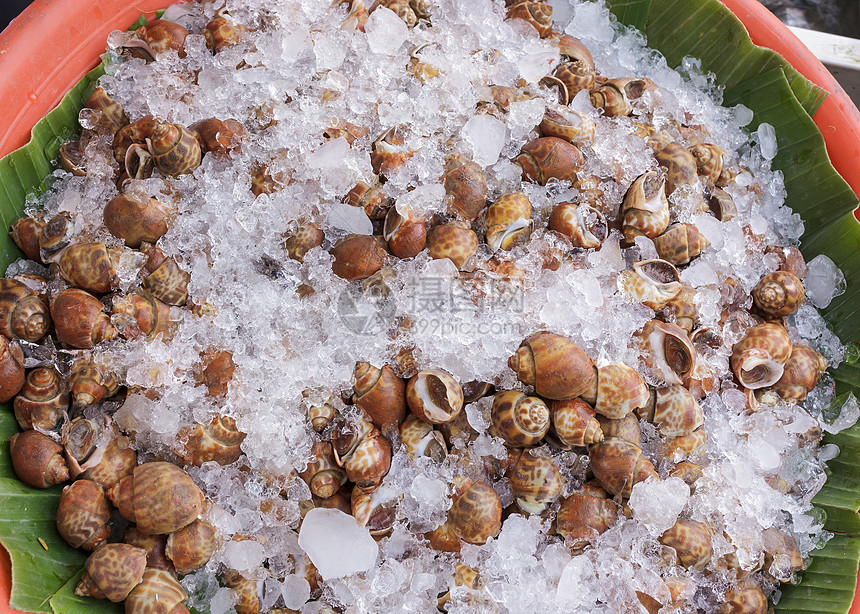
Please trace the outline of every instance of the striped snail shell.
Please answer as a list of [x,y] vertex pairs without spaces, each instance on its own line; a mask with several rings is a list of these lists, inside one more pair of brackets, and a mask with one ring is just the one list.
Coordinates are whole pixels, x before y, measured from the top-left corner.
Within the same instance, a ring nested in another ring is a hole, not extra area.
[[619,419],[636,409],[645,406],[649,399],[649,389],[642,378],[635,369],[624,363],[618,363],[597,368],[597,375],[594,385],[582,394],[582,398],[593,405],[596,412],[608,418]]
[[147,146],[156,167],[163,175],[177,176],[191,172],[200,165],[202,153],[200,146],[194,132],[183,126],[175,124],[156,122],[151,134],[146,140]]
[[63,489],[59,502],[56,518],[57,529],[63,539],[74,548],[81,548],[87,551],[92,551],[106,541],[110,534],[109,522],[111,518],[111,508],[101,486],[89,479],[76,481]]
[[24,284],[13,279],[0,278],[0,333],[10,339],[19,339],[35,343],[47,334],[51,326],[51,320],[49,307],[39,294]]
[[549,221],[549,228],[568,238],[574,247],[590,249],[599,247],[608,235],[608,224],[602,212],[586,203],[578,204],[570,202],[561,202],[552,209]]
[[457,476],[453,479],[452,505],[448,513],[448,521],[454,534],[462,540],[472,544],[482,545],[491,537],[496,537],[500,533],[502,508],[499,497],[490,485],[485,482]]
[[173,562],[176,572],[182,576],[207,563],[216,549],[216,528],[208,523],[199,519],[168,536],[165,551],[166,556]]
[[69,404],[69,396],[64,381],[57,372],[50,368],[39,367],[29,372],[19,394],[15,398],[13,404],[14,413],[21,428],[25,430],[37,427],[42,430],[49,431],[57,429],[63,423]]
[[774,391],[783,399],[790,400],[802,401],[811,390],[817,385],[818,381],[828,366],[828,361],[819,353],[811,347],[804,345],[796,345],[792,349],[789,359],[785,364],[783,374],[773,387]]
[[146,551],[141,548],[121,543],[112,543],[103,545],[92,553],[85,563],[86,570],[74,591],[76,596],[89,596],[99,599],[108,599],[113,602],[123,601],[142,580],[146,566]]
[[590,447],[589,454],[590,465],[595,477],[606,491],[614,495],[619,495],[625,498],[629,497],[634,485],[651,477],[657,478],[657,473],[653,465],[644,455],[641,448],[634,444],[619,438],[606,438],[602,441],[597,443]]
[[664,260],[656,259],[634,262],[632,270],[622,271],[617,278],[617,287],[633,299],[656,311],[661,309],[681,292],[683,285],[680,281],[680,274],[674,265]]
[[762,313],[771,318],[777,318],[786,317],[797,312],[804,302],[805,298],[805,291],[801,280],[793,274],[786,271],[778,270],[764,276],[752,293],[755,305]]
[[142,242],[155,244],[167,231],[169,222],[176,213],[154,197],[145,202],[124,194],[120,194],[108,202],[103,213],[104,224],[111,234],[123,240],[126,246],[132,248],[139,248]]
[[586,353],[571,340],[559,335],[545,331],[540,331],[524,340],[514,355],[509,358],[509,367],[516,372],[518,379],[525,384],[534,386],[537,394],[547,399],[564,400],[579,396],[593,385],[593,381],[596,376],[593,363]]
[[705,523],[680,518],[674,525],[663,533],[659,539],[661,543],[674,549],[681,564],[687,569],[696,570],[704,569],[710,561],[713,554],[711,533]]
[[549,406],[553,428],[556,436],[564,446],[579,447],[590,445],[601,441],[604,436],[599,423],[595,416],[595,412],[589,404],[579,398],[561,401],[554,400],[549,402]]
[[406,399],[410,409],[418,417],[426,422],[433,424],[440,424],[449,422],[456,418],[463,408],[464,401],[463,390],[459,383],[447,372],[438,369],[420,371],[408,381],[406,389]]
[[106,368],[85,356],[81,356],[72,363],[70,376],[68,382],[69,390],[75,404],[79,407],[84,407],[98,402],[115,394],[119,389],[119,383],[114,375]]
[[696,352],[686,332],[677,325],[656,320],[650,320],[636,335],[643,350],[646,364],[668,384],[683,384],[696,365]]
[[58,262],[60,275],[72,285],[89,292],[103,294],[111,291],[117,288],[120,282],[116,269],[122,252],[119,248],[107,247],[104,243],[96,242],[84,242],[73,244],[63,250]]
[[521,152],[513,161],[522,167],[523,180],[545,185],[551,179],[573,182],[576,178],[576,173],[584,164],[584,157],[581,151],[575,145],[556,137],[540,137],[523,146]]
[[738,380],[745,388],[752,389],[765,388],[773,385],[783,376],[784,366],[792,353],[792,343],[788,333],[782,325],[771,323],[760,323],[748,329],[744,337],[733,346],[730,365]]
[[511,489],[516,499],[516,503],[520,509],[529,514],[541,514],[561,495],[564,489],[565,481],[558,467],[544,449],[529,449],[521,451],[509,475]]
[[688,223],[677,223],[672,225],[664,232],[654,239],[654,244],[660,258],[676,265],[683,265],[688,263],[710,245],[706,238],[700,234],[696,226]]
[[627,240],[632,241],[637,236],[643,235],[653,239],[663,233],[668,227],[670,219],[669,205],[665,190],[666,180],[665,176],[655,171],[649,171],[639,176],[631,185],[624,197],[621,208],[622,224],[622,231]]
[[188,597],[187,593],[175,578],[168,571],[147,567],[144,572],[141,582],[131,591],[125,601],[125,611],[129,614],[147,614],[151,612],[166,612],[170,614],[183,614],[188,611],[182,604]]
[[575,553],[581,552],[591,542],[614,524],[619,514],[619,507],[617,503],[608,497],[606,492],[601,488],[594,486],[573,493],[562,501],[561,505],[556,515],[556,528],[568,547]]
[[519,390],[509,390],[495,394],[491,415],[492,423],[489,433],[503,439],[507,445],[514,447],[523,447],[537,444],[548,432],[550,425],[550,411],[544,402],[537,397],[527,396]]
[[437,462],[441,462],[447,454],[447,446],[441,433],[434,429],[432,425],[419,419],[416,415],[409,415],[400,426],[400,435],[401,441],[407,452],[419,457],[426,456]]
[[180,268],[173,257],[167,257],[160,248],[143,241],[141,245],[141,251],[148,257],[144,268],[147,273],[143,280],[142,286],[156,298],[169,305],[181,306],[188,300],[188,284],[190,280],[190,274]]
[[181,456],[187,464],[199,466],[206,462],[214,461],[221,465],[225,465],[235,462],[242,454],[241,444],[247,435],[238,429],[234,418],[227,416],[216,415],[208,425],[196,424],[190,428],[186,428],[181,431],[181,439],[188,438]]
[[334,495],[337,491],[347,480],[347,475],[336,462],[331,442],[321,441],[315,443],[311,451],[311,455],[306,468],[300,475],[310,488],[312,494],[321,498],[326,499]]
[[519,0],[508,7],[507,12],[506,19],[520,19],[525,21],[534,27],[542,38],[547,37],[551,31],[553,23],[552,16],[552,6],[546,3]]
[[51,313],[57,336],[61,342],[72,348],[83,349],[90,349],[98,344],[118,338],[118,332],[111,322],[109,317],[104,311],[104,305],[97,298],[82,290],[75,288],[68,288],[55,295],[51,303]]
[[509,250],[528,241],[534,224],[531,219],[531,204],[525,193],[517,192],[504,194],[494,201],[487,209],[485,220],[485,232],[487,243],[495,250],[503,249]]
[[661,434],[668,437],[675,437],[689,435],[703,424],[704,420],[702,409],[690,391],[682,385],[674,385],[655,389],[653,398],[647,407],[643,407],[637,414],[656,425]]
[[40,238],[45,222],[39,217],[26,216],[13,221],[10,227],[10,235],[14,242],[25,255],[29,259],[38,263],[42,263],[40,248]]

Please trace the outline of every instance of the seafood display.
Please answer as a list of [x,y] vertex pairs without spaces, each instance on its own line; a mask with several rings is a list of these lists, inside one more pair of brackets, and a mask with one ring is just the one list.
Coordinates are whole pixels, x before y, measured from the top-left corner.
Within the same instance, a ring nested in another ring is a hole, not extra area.
[[90,553],[75,595],[124,603],[127,612],[385,612],[765,613],[781,583],[797,582],[809,556],[829,538],[810,501],[826,480],[821,434],[849,427],[860,415],[856,399],[837,401],[827,370],[839,364],[845,349],[817,314],[837,290],[796,249],[803,225],[782,203],[782,176],[770,170],[769,146],[744,132],[748,108],[725,109],[693,63],[676,72],[611,20],[601,2],[510,0],[380,0],[237,2],[180,4],[134,30],[110,35],[106,73],[78,116],[83,132],[62,147],[53,185],[9,230],[22,255],[0,280],[0,393],[22,430],[8,441],[13,470],[32,489],[62,484],[56,530],[70,546]]

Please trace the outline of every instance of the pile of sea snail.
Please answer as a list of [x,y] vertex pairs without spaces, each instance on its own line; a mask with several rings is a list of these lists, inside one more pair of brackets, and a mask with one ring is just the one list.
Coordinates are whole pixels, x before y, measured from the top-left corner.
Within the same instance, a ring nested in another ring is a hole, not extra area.
[[[696,290],[681,283],[678,271],[709,245],[692,224],[674,223],[668,195],[680,189],[722,221],[736,214],[732,199],[722,190],[738,173],[702,127],[678,125],[673,133],[655,130],[635,101],[654,85],[645,79],[607,79],[596,73],[589,51],[578,40],[552,30],[551,7],[540,2],[508,1],[508,18],[525,20],[558,45],[563,60],[542,84],[559,89],[560,103],[548,105],[537,137],[515,158],[525,182],[569,181],[582,194],[576,202],[557,203],[548,224],[569,246],[545,255],[548,269],[601,245],[611,229],[618,229],[630,244],[640,235],[652,238],[660,259],[639,261],[618,277],[618,288],[656,312],[635,340],[658,386],[649,386],[632,366],[621,363],[597,367],[581,348],[563,336],[541,330],[525,339],[509,362],[524,390],[497,390],[490,382],[461,383],[442,369],[420,369],[408,349],[380,368],[361,361],[356,365],[354,392],[341,399],[329,391],[305,390],[307,416],[317,441],[302,477],[313,492],[313,505],[351,513],[378,540],[391,533],[403,494],[385,484],[394,445],[439,462],[476,435],[466,420],[463,406],[493,394],[490,434],[502,439],[510,452],[506,461],[485,464],[485,479],[455,478],[446,522],[425,535],[432,549],[458,554],[462,543],[483,544],[498,534],[507,514],[535,514],[553,519],[552,533],[578,555],[621,516],[633,516],[626,502],[635,483],[659,478],[654,462],[640,447],[640,419],[654,423],[663,440],[662,453],[675,464],[669,473],[695,488],[707,439],[699,400],[720,386],[702,356],[723,344],[722,330],[697,328]],[[19,479],[38,489],[66,482],[57,514],[57,530],[70,545],[92,552],[76,594],[126,602],[126,612],[187,612],[178,577],[206,563],[219,543],[218,529],[198,518],[209,503],[185,471],[169,461],[138,464],[134,444],[108,417],[86,418],[82,410],[127,393],[120,380],[86,351],[117,339],[170,338],[170,306],[182,307],[198,318],[210,308],[188,298],[189,273],[157,246],[176,213],[169,203],[125,192],[104,205],[104,225],[125,246],[109,246],[77,233],[73,215],[23,217],[12,224],[11,237],[29,259],[47,265],[48,279],[30,273],[0,280],[1,402],[11,401],[22,431],[10,440],[12,462]],[[465,278],[489,269],[515,284],[522,274],[506,252],[527,243],[535,224],[525,193],[501,194],[490,202],[483,167],[460,156],[453,157],[442,180],[449,197],[450,214],[426,221],[395,207],[385,193],[385,180],[413,155],[406,126],[393,126],[374,141],[369,155],[378,180],[356,185],[343,199],[367,212],[378,235],[348,237],[332,248],[334,273],[349,280],[384,284],[385,265],[391,258],[411,258],[426,248],[432,258],[450,258]],[[828,362],[811,347],[792,344],[782,320],[803,305],[805,264],[796,248],[766,247],[782,264],[753,291],[754,310],[748,314],[729,280],[721,326],[743,326],[747,334],[732,348],[731,367],[753,413],[784,399],[799,402],[814,387]],[[61,166],[78,175],[87,173],[81,153],[89,139],[112,140],[120,192],[131,178],[180,175],[196,169],[204,155],[228,156],[249,136],[239,121],[209,118],[184,128],[149,116],[133,120],[99,87],[86,104],[87,129],[61,150]],[[620,203],[607,202],[597,177],[579,176],[595,132],[594,121],[566,105],[583,88],[606,116],[630,116],[637,134],[648,143],[660,168],[637,177]],[[695,611],[696,574],[677,570],[701,570],[712,562],[712,526],[681,517],[661,538],[670,603],[638,593],[646,610]],[[739,582],[722,597],[721,613],[765,613],[768,604],[761,582],[791,581],[804,564],[791,535],[769,528],[758,567],[744,570],[732,555],[721,556],[717,565],[734,572]],[[244,437],[231,417],[223,416],[185,430],[185,450],[175,463],[237,462]],[[182,51],[186,30],[177,24],[156,20],[138,29],[126,49],[153,62],[167,49]],[[195,382],[216,399],[224,397],[235,373],[230,352],[215,347],[201,356]],[[420,0],[384,0],[369,8],[352,0],[344,24],[361,30],[370,12],[380,5],[394,10],[410,27],[430,17],[428,4]],[[296,220],[295,231],[284,238],[284,255],[297,260],[323,243],[323,231],[310,220]],[[587,449],[591,477],[566,498],[558,456]],[[259,612],[261,583],[225,569],[222,583],[236,590],[239,613]],[[247,35],[248,30],[221,13],[203,33],[213,53]],[[495,87],[476,112],[504,115],[511,101],[537,95],[526,87]],[[275,192],[290,180],[261,160],[251,181],[254,194]],[[470,588],[476,603],[490,603],[477,571],[457,561],[451,585]],[[49,339],[65,351],[25,373],[24,354],[36,356],[36,344]],[[141,287],[118,296],[120,261],[140,268]],[[368,130],[344,122],[321,128],[327,138],[345,137],[351,144]],[[439,72],[415,50],[407,61],[416,79],[432,80]],[[516,502],[505,510],[491,482],[507,476]],[[121,542],[108,543],[114,522],[111,503],[129,523]],[[309,559],[298,561],[318,599],[321,580]],[[497,252],[489,261],[474,263],[481,239]],[[264,502],[261,512],[278,516],[278,500]],[[345,412],[341,400],[363,411]],[[450,595],[438,600],[443,612]]]

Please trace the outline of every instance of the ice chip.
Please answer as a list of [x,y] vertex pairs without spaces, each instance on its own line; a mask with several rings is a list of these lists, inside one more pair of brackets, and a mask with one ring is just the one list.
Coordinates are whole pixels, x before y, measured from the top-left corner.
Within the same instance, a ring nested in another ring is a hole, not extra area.
[[307,602],[310,597],[310,587],[308,581],[304,578],[294,574],[290,574],[285,577],[281,587],[281,591],[284,601],[285,607],[294,610],[299,610]]
[[251,540],[246,540],[242,541],[230,541],[225,545],[223,554],[224,562],[227,566],[238,571],[245,571],[254,570],[262,564],[265,557],[262,545],[255,541]]
[[309,511],[305,517],[300,529],[298,542],[300,547],[306,552],[319,571],[324,580],[343,577],[355,573],[367,571],[375,565],[379,551],[378,545],[371,536],[367,528],[361,526],[355,518],[335,509],[314,508]]
[[821,421],[821,425],[824,430],[829,433],[835,434],[853,425],[860,417],[860,406],[856,397],[851,392],[846,395],[841,395],[834,400],[829,407],[822,412]]
[[329,225],[352,234],[367,235],[373,235],[373,229],[372,223],[362,208],[343,203],[333,203],[329,205],[327,213],[327,220]]
[[761,123],[758,128],[757,132],[762,156],[767,160],[771,160],[776,156],[777,150],[777,139],[775,130],[773,126],[767,123]]
[[602,595],[598,585],[594,566],[587,556],[578,556],[571,559],[564,567],[558,585],[555,598],[556,604],[561,607],[576,611],[576,608],[584,608],[584,611],[592,611],[591,607]]
[[308,159],[308,164],[313,167],[325,170],[330,169],[335,169],[341,165],[345,156],[349,150],[349,143],[345,138],[342,137],[330,140],[324,143],[312,153]]
[[543,42],[534,40],[530,40],[524,45],[523,54],[519,59],[517,63],[521,76],[529,83],[536,83],[548,74],[553,63],[558,60],[559,55],[557,51],[551,49]]
[[818,255],[808,263],[808,273],[803,281],[807,299],[819,309],[827,307],[834,297],[844,293],[846,286],[845,278],[842,272],[827,255]]
[[498,159],[506,139],[506,127],[504,123],[489,115],[483,114],[474,116],[466,122],[462,130],[462,136],[466,143],[471,147],[474,161],[483,166],[493,165]]
[[365,25],[365,31],[369,47],[373,53],[392,55],[396,54],[402,44],[408,36],[408,28],[405,22],[398,17],[396,13],[386,7],[381,6],[374,9]]
[[236,596],[233,590],[229,588],[223,587],[217,590],[208,605],[211,614],[224,614],[233,611],[233,606],[236,600]]
[[743,104],[738,104],[733,109],[734,115],[734,119],[738,126],[743,127],[748,125],[754,118],[754,112]]
[[632,489],[629,504],[634,513],[635,518],[647,529],[652,536],[660,535],[675,524],[690,495],[690,487],[680,478],[672,477],[662,481],[651,479],[636,484]]

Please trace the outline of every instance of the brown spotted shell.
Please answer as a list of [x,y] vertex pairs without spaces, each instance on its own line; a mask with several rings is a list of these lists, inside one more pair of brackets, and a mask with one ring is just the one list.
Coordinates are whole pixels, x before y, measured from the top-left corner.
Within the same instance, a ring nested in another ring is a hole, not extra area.
[[664,260],[654,259],[640,261],[633,264],[633,268],[620,273],[617,278],[617,287],[635,301],[639,302],[656,311],[661,309],[681,292],[683,285],[680,281],[680,274],[674,265]]
[[666,177],[656,171],[649,171],[639,176],[628,189],[623,199],[621,208],[622,224],[622,230],[625,238],[631,241],[637,236],[643,235],[653,239],[663,233],[668,227],[670,219],[669,205],[665,189]]
[[146,59],[156,60],[157,56],[169,50],[177,51],[180,57],[184,57],[184,43],[188,33],[187,29],[180,24],[172,21],[155,19],[138,28],[135,33],[147,43],[151,57]]
[[684,519],[679,519],[674,526],[664,532],[659,539],[661,543],[674,549],[681,564],[687,569],[696,570],[704,569],[710,561],[713,554],[711,533],[705,523]]
[[495,436],[502,438],[506,444],[512,447],[522,447],[534,445],[540,442],[549,430],[550,424],[550,410],[543,401],[537,397],[527,396],[516,389],[497,393],[494,398],[491,416],[492,422],[490,433]]
[[42,261],[40,249],[40,237],[45,224],[44,220],[39,217],[26,216],[19,218],[13,222],[10,227],[10,235],[14,242],[24,253],[27,258],[36,262],[41,263]]
[[805,291],[801,280],[791,273],[779,270],[764,276],[757,286],[753,289],[752,294],[755,305],[762,313],[771,318],[777,318],[786,317],[795,313],[803,305],[805,298]]
[[580,447],[590,445],[601,441],[604,436],[599,423],[591,406],[580,398],[561,401],[555,400],[549,402],[552,423],[555,434],[562,444],[567,446]]
[[176,124],[157,122],[147,142],[149,152],[152,156],[155,166],[164,175],[174,176],[190,173],[200,165],[202,153],[200,146],[194,132],[183,126]]
[[297,227],[286,234],[283,245],[287,253],[290,258],[299,262],[303,262],[304,258],[308,251],[321,245],[324,239],[324,234],[318,225],[310,221],[302,220],[297,223]]
[[49,437],[35,430],[18,432],[9,439],[9,451],[11,463],[15,473],[21,481],[30,486],[37,488],[46,488],[63,482],[69,479],[69,471],[62,454],[63,448]]
[[655,153],[655,157],[658,163],[666,169],[667,176],[666,191],[667,195],[672,195],[680,186],[690,186],[697,198],[701,200],[700,210],[705,210],[705,203],[699,187],[698,174],[698,169],[695,158],[684,146],[676,142],[671,142]]
[[802,254],[798,248],[794,247],[786,247],[782,246],[768,245],[765,249],[765,254],[774,254],[778,261],[778,270],[785,271],[802,280],[805,278],[808,272],[808,267]]
[[454,478],[453,484],[452,503],[448,513],[448,519],[453,533],[462,540],[477,545],[483,545],[491,537],[496,537],[500,533],[502,508],[499,497],[490,485],[485,482],[459,476]]
[[72,399],[77,407],[86,407],[116,394],[120,386],[114,374],[105,367],[86,356],[81,356],[72,363],[68,384]]
[[317,432],[322,432],[329,426],[338,414],[338,410],[331,400],[311,400],[308,391],[303,391],[303,397],[308,398],[306,413],[313,429]]
[[552,136],[563,139],[579,147],[591,145],[594,140],[596,131],[596,124],[588,115],[575,111],[568,106],[548,104],[544,116],[538,128],[542,137]]
[[556,68],[551,79],[546,80],[560,85],[561,104],[568,105],[581,90],[589,90],[593,87],[595,80],[595,73],[593,62],[589,63],[580,59],[576,59],[560,63]]
[[366,279],[380,270],[386,261],[387,254],[385,250],[376,238],[366,235],[350,235],[332,248],[331,253],[334,258],[332,269],[335,274],[350,281]]
[[523,180],[545,185],[551,179],[572,182],[576,180],[576,172],[584,165],[584,158],[582,152],[574,145],[564,140],[554,137],[541,137],[524,145],[521,152],[514,160],[523,170]]
[[773,387],[774,391],[784,399],[802,401],[811,390],[817,385],[818,381],[828,366],[828,361],[814,349],[805,345],[794,345],[788,360],[785,364],[783,374]]
[[202,153],[211,153],[216,156],[225,156],[239,148],[242,140],[247,134],[245,127],[235,119],[221,120],[213,117],[196,122],[187,128],[197,138]]
[[655,389],[653,404],[639,412],[641,416],[656,425],[661,434],[668,437],[675,437],[689,435],[703,424],[704,420],[702,409],[690,391],[682,385],[673,385]]
[[24,355],[21,347],[17,341],[11,341],[0,335],[0,403],[6,403],[19,393],[25,382]]
[[361,525],[366,527],[375,540],[390,534],[397,518],[397,509],[400,501],[403,497],[402,493],[396,488],[384,482],[379,488],[369,491],[356,487],[352,489],[350,501],[351,513]]
[[107,293],[117,288],[119,283],[116,267],[119,261],[121,251],[116,248],[108,248],[105,244],[98,242],[84,242],[71,245],[64,250],[59,259],[59,271],[61,276],[72,285],[92,293]]
[[701,427],[690,434],[676,437],[668,441],[665,450],[665,456],[676,461],[682,458],[688,458],[697,455],[706,442],[707,438],[704,428]]
[[540,331],[524,340],[517,351],[508,361],[510,368],[515,371],[519,380],[525,384],[534,386],[537,394],[545,398],[555,400],[564,400],[579,396],[593,385],[593,381],[596,375],[593,363],[586,353],[571,340],[559,335],[545,331]]
[[89,596],[100,599],[106,598],[114,602],[121,602],[128,596],[132,589],[140,583],[143,577],[146,566],[146,551],[141,548],[121,543],[112,543],[103,545],[92,553],[85,563],[85,572],[75,590],[75,594],[79,596]]
[[486,178],[486,174],[481,166],[472,161],[465,161],[460,157],[455,157],[448,165],[447,171],[442,177],[446,193],[449,199],[449,208],[464,219],[470,221],[475,220],[486,205],[488,190]]
[[314,444],[311,451],[311,455],[305,470],[299,475],[308,485],[313,495],[325,499],[334,495],[341,486],[347,482],[346,472],[337,464],[331,442],[319,441]]
[[97,298],[82,290],[75,288],[68,288],[55,295],[51,303],[51,314],[57,336],[61,342],[70,347],[78,349],[90,349],[100,343],[110,341],[118,337],[118,332],[111,322],[109,317],[104,311],[104,306]]
[[383,185],[378,181],[374,181],[371,185],[361,182],[357,183],[343,198],[343,202],[363,209],[367,215],[371,220],[379,219],[383,219],[394,201],[385,193]]
[[764,545],[765,557],[763,570],[766,575],[780,582],[789,582],[793,581],[795,574],[804,569],[805,563],[794,538],[790,534],[773,527],[764,530],[762,534]]
[[385,365],[380,369],[364,361],[356,363],[354,374],[356,380],[355,387],[355,393],[352,399],[353,403],[363,409],[377,427],[382,428],[387,424],[399,424],[403,420],[406,413],[406,383],[398,376],[390,365]]
[[651,477],[657,478],[657,473],[653,465],[644,455],[640,447],[634,444],[619,438],[607,438],[590,447],[589,452],[590,465],[595,477],[606,491],[614,495],[619,495],[625,498],[629,497],[634,485]]
[[540,514],[562,494],[566,482],[559,469],[551,457],[543,449],[528,449],[521,452],[509,475],[511,489],[519,508],[529,514]]
[[41,261],[46,264],[48,263],[57,262],[77,234],[76,224],[69,213],[63,212],[54,216],[42,227],[39,239]]
[[624,363],[617,363],[598,368],[596,380],[592,387],[582,394],[582,398],[593,405],[596,412],[608,418],[619,419],[638,408],[643,407],[647,404],[650,396],[648,388],[644,381],[635,369]]
[[669,385],[678,384],[683,384],[696,365],[696,352],[686,332],[677,325],[656,320],[650,320],[636,336],[643,351],[646,364]]
[[77,478],[91,480],[99,484],[106,491],[124,477],[131,474],[137,465],[137,453],[130,446],[129,438],[120,435],[112,438],[105,446],[98,447],[88,459],[84,466],[79,467],[84,470]]
[[552,29],[553,22],[552,17],[552,8],[549,4],[541,2],[535,2],[527,0],[519,0],[510,6],[507,10],[507,19],[522,19],[534,27],[538,32],[541,37],[546,37]]
[[688,150],[695,160],[698,174],[708,183],[713,184],[717,182],[723,170],[726,152],[714,144],[708,143],[704,143],[691,146]]
[[107,95],[104,89],[99,86],[93,92],[86,103],[84,107],[97,113],[90,115],[88,128],[98,134],[113,135],[123,126],[129,124],[129,118],[121,105]]
[[396,257],[404,259],[413,258],[424,249],[426,242],[426,228],[423,222],[411,218],[411,212],[405,207],[402,212],[396,205],[388,210],[383,227],[383,238],[387,243],[389,251]]
[[737,207],[730,195],[722,189],[716,187],[711,189],[708,201],[708,209],[718,220],[726,222],[734,218],[737,214]]
[[348,479],[361,488],[368,490],[375,488],[390,469],[392,452],[390,443],[368,420],[362,419],[351,422],[340,418],[335,424],[332,435],[332,445],[336,462],[346,471]]
[[522,192],[504,193],[488,207],[484,223],[486,240],[492,249],[497,250],[501,249],[509,250],[528,241],[533,225],[531,218],[532,207],[528,197]]
[[604,213],[585,203],[579,204],[568,202],[563,202],[556,205],[552,210],[549,221],[549,228],[566,237],[574,247],[590,249],[597,248],[601,245],[608,235],[608,226]]
[[434,429],[432,425],[419,419],[416,415],[409,415],[399,428],[401,441],[407,452],[419,457],[426,456],[438,462],[442,461],[447,454],[447,446],[441,433]]
[[147,554],[147,568],[153,568],[165,570],[173,574],[175,571],[173,564],[167,557],[165,552],[168,535],[148,535],[140,532],[133,524],[126,528],[121,542],[144,549]]
[[640,98],[649,87],[649,83],[646,79],[626,78],[620,79],[607,79],[590,92],[590,99],[593,106],[603,110],[603,114],[608,117],[627,116],[633,112],[633,100]]
[[176,322],[170,318],[170,307],[143,289],[135,293],[123,296],[115,296],[112,301],[111,309],[113,316],[112,321],[119,329],[120,334],[127,339],[136,339],[142,337],[148,339],[153,339],[160,334],[167,341]]
[[406,400],[411,411],[418,417],[426,422],[433,424],[441,424],[453,421],[463,408],[464,402],[463,390],[459,383],[447,372],[439,369],[422,370],[411,378],[406,387]]
[[574,553],[578,553],[597,537],[611,527],[615,522],[619,514],[619,507],[617,503],[606,496],[605,492],[600,489],[592,489],[574,493],[563,500],[556,516],[556,529],[567,545]]
[[190,274],[180,268],[173,257],[168,257],[156,246],[146,243],[141,243],[141,251],[149,257],[144,268],[148,274],[143,279],[143,288],[149,292],[156,298],[169,305],[179,306],[184,305],[188,298],[188,285],[190,278]]
[[773,323],[762,323],[749,328],[743,338],[733,346],[730,364],[739,382],[746,388],[754,390],[771,386],[782,377],[785,364],[791,355],[792,347],[791,339],[783,326]]
[[60,497],[56,518],[57,529],[62,538],[74,548],[81,548],[87,551],[92,551],[106,541],[110,534],[109,522],[111,518],[111,508],[101,486],[90,480],[78,480],[72,484],[64,488]]
[[664,321],[676,324],[690,334],[693,330],[697,323],[699,318],[699,312],[695,302],[696,294],[696,289],[686,284],[682,284],[680,292],[667,302],[656,314],[658,318]]
[[703,469],[701,465],[686,461],[682,461],[675,466],[670,472],[670,476],[679,478],[685,482],[690,488],[691,493],[695,493],[695,482],[699,479],[703,477]]
[[449,258],[457,268],[462,270],[468,261],[475,255],[478,245],[478,240],[477,236],[466,223],[459,220],[435,226],[427,233],[426,244],[430,257],[434,259]]
[[374,173],[386,178],[404,166],[409,159],[415,154],[415,150],[406,145],[406,131],[399,127],[391,127],[373,142],[370,160]]
[[49,330],[51,326],[51,320],[49,307],[39,294],[22,283],[13,279],[0,278],[0,333],[10,339],[18,339],[33,342],[39,341]]
[[180,430],[180,439],[188,438],[181,456],[187,464],[199,466],[206,462],[214,461],[221,465],[225,465],[235,462],[242,454],[241,443],[245,440],[246,434],[238,430],[234,417],[216,415],[208,425],[195,424],[192,428],[187,428]]
[[168,614],[183,614],[189,610],[180,604],[188,598],[187,593],[175,578],[168,572],[161,569],[148,568],[144,571],[142,580],[129,594],[125,601],[125,614],[160,614],[164,612]]
[[108,491],[108,496],[124,517],[137,524],[137,528],[143,533],[152,534],[172,533],[196,520],[203,509],[203,494],[186,472],[171,463],[163,462],[149,462],[137,466],[131,475],[123,478]]
[[145,202],[124,194],[120,194],[109,201],[104,210],[103,217],[105,226],[111,234],[123,240],[126,246],[135,249],[139,248],[142,242],[155,243],[167,232],[169,223],[176,212],[155,198],[151,198]]
[[702,236],[694,225],[687,223],[677,223],[672,225],[663,233],[654,239],[654,244],[660,258],[676,265],[682,265],[687,264],[711,244]]
[[216,528],[205,521],[195,520],[195,521],[168,536],[165,551],[166,556],[173,562],[176,572],[182,576],[207,563],[216,549]]
[[752,585],[748,585],[728,591],[724,596],[725,600],[721,605],[719,610],[719,614],[766,614],[768,611],[768,601],[766,596],[760,587]]
[[634,413],[630,413],[620,419],[610,419],[598,414],[596,417],[605,438],[612,437],[617,437],[638,445],[641,443],[641,429],[638,416]]
[[61,425],[69,405],[69,396],[64,381],[55,370],[43,367],[39,367],[29,372],[19,394],[15,398],[13,404],[14,413],[21,428],[25,430],[37,427],[42,430],[49,431],[54,430]]
[[214,53],[218,53],[219,50],[237,44],[239,40],[241,32],[246,32],[248,29],[241,25],[235,24],[221,15],[217,15],[214,19],[207,24],[203,32],[207,47]]
[[229,384],[233,379],[236,367],[232,354],[229,350],[211,348],[201,353],[201,363],[195,377],[197,383],[207,387],[207,396],[218,398],[224,398],[229,393]]

